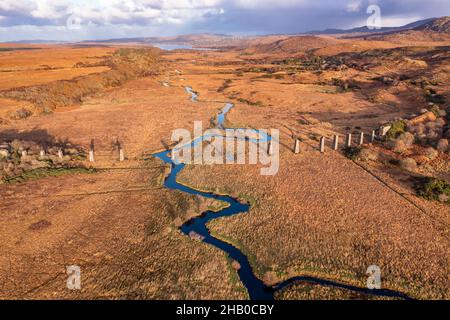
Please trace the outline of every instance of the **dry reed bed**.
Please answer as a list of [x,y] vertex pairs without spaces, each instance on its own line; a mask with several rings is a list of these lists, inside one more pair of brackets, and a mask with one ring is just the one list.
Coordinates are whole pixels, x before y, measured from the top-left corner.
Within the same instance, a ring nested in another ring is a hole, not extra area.
[[[223,253],[204,244],[192,240],[180,233],[174,223],[177,217],[185,221],[193,214],[207,210],[213,203],[205,202],[200,198],[160,189],[137,192],[113,193],[82,195],[100,190],[124,190],[148,185],[147,176],[155,186],[161,174],[160,169],[150,169],[139,171],[116,170],[90,175],[67,176],[56,179],[48,178],[8,187],[1,190],[5,197],[1,202],[2,219],[0,272],[1,298],[60,299],[64,298],[91,299],[244,299],[246,294],[240,283],[232,280],[235,274]],[[77,292],[66,290],[65,266],[74,264],[79,265],[82,271],[82,290]],[[27,198],[27,206],[16,206],[19,200]],[[72,196],[57,196],[65,193],[81,194]],[[30,228],[40,221],[39,228]],[[62,190],[55,194],[54,190]]]
[[306,274],[317,275],[365,287],[366,278],[365,272],[370,265],[376,264],[382,268],[383,287],[400,290],[419,298],[449,298],[449,289],[447,279],[449,262],[448,249],[449,241],[429,218],[349,161],[340,156],[329,154],[322,156],[315,151],[299,156],[284,153],[280,173],[273,177],[261,177],[256,168],[248,166],[218,166],[212,167],[190,166],[179,176],[182,181],[199,188],[227,192],[242,198],[255,199],[256,204],[248,214],[221,219],[210,224],[213,232],[236,244],[255,257],[254,268],[261,272],[257,275],[264,279],[264,272],[272,272],[281,280],[293,275]]

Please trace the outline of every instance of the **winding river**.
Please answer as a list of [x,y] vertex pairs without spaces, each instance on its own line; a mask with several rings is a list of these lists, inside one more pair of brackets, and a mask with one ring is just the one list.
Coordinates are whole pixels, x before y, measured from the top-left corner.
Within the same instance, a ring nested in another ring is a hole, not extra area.
[[[177,178],[178,174],[184,169],[185,165],[174,162],[171,157],[172,149],[152,155],[171,166],[171,171],[164,183],[165,187],[172,190],[176,190],[193,195],[198,195],[205,198],[218,200],[226,203],[230,206],[218,212],[207,211],[185,223],[180,229],[187,236],[194,234],[202,241],[219,249],[224,252],[232,259],[236,261],[240,264],[240,268],[237,272],[241,281],[247,290],[251,300],[273,300],[275,292],[286,288],[298,282],[306,282],[348,290],[357,293],[361,293],[374,296],[388,297],[404,299],[411,299],[406,295],[400,292],[385,289],[376,290],[348,285],[333,281],[314,277],[302,276],[291,278],[275,286],[268,286],[254,274],[248,258],[241,250],[230,244],[212,236],[206,225],[208,222],[218,218],[248,213],[250,209],[249,205],[241,202],[230,196],[215,194],[196,190],[178,183]],[[234,106],[232,103],[227,103],[218,116],[218,129],[224,129],[225,116]],[[192,102],[197,101],[198,95],[191,87],[185,87],[186,92],[190,93]],[[255,130],[259,134],[259,138],[255,138],[254,142],[267,140],[271,139],[267,135]],[[204,137],[201,137],[196,140],[192,141],[191,146],[201,142]]]
[[185,87],[186,92],[191,95],[191,100],[192,102],[196,102],[198,97],[198,94],[194,91],[192,87]]

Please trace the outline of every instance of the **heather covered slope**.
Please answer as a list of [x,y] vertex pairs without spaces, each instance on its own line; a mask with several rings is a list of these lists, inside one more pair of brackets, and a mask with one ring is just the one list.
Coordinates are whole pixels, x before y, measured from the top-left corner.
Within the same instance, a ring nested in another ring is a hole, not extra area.
[[376,40],[387,41],[404,45],[413,44],[418,44],[422,42],[450,42],[450,17],[441,17],[443,18],[434,19],[413,29],[409,30],[398,31],[381,34],[376,33],[376,34],[365,36],[365,39],[370,40]]
[[446,16],[448,17],[442,17],[431,21],[427,23],[416,28],[414,29],[416,30],[431,31],[441,33],[450,33],[450,17]]
[[[158,61],[159,50],[151,48],[146,48],[142,49],[118,49],[111,55],[106,56],[104,59],[95,63],[94,67],[103,67],[107,71],[94,73],[77,77],[70,80],[60,80],[40,85],[34,85],[0,91],[0,97],[16,100],[30,102],[34,108],[41,112],[50,112],[59,107],[63,107],[78,104],[85,98],[107,88],[119,86],[129,80],[157,74],[162,66]],[[79,62],[74,67],[92,67],[92,65]]]

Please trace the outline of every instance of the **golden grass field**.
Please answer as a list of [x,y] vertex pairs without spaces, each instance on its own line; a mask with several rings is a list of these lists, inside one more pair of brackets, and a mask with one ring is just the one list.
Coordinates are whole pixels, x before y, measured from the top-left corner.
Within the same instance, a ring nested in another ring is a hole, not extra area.
[[43,84],[58,80],[69,80],[79,76],[95,73],[99,73],[109,69],[105,67],[83,67],[74,68],[77,63],[95,64],[101,61],[103,57],[112,53],[114,48],[105,47],[89,48],[74,48],[62,46],[60,47],[51,47],[27,46],[30,50],[23,50],[3,51],[1,50],[16,48],[16,46],[6,46],[4,45],[0,47],[0,72],[2,76],[0,80],[0,90],[5,90],[19,87]]
[[[422,88],[405,80],[392,87],[374,79],[381,76],[431,79],[437,83],[432,88],[449,99],[448,49],[431,46],[394,49],[401,44],[378,40],[361,42],[351,50],[332,41],[303,49],[354,62],[357,66],[350,68],[317,68],[316,61],[294,60],[307,55],[249,50],[183,51],[166,52],[150,62],[152,74],[140,73],[139,59],[130,64],[138,71],[116,85],[83,91],[82,99],[74,99],[63,91],[47,91],[52,111],[42,113],[42,99],[35,105],[32,87],[54,88],[56,82],[92,76],[100,77],[111,70],[106,67],[73,67],[78,63],[97,63],[113,55],[117,48],[97,47],[46,46],[39,49],[0,52],[0,72],[5,74],[0,85],[0,140],[63,139],[86,150],[94,138],[97,157],[94,165],[84,160],[84,166],[97,168],[97,172],[48,177],[0,186],[0,298],[57,299],[246,299],[248,295],[226,255],[217,249],[184,236],[178,229],[183,222],[221,204],[165,189],[161,186],[168,169],[149,155],[170,145],[172,130],[179,128],[192,129],[195,121],[211,124],[226,101],[236,103],[226,120],[227,127],[277,128],[281,133],[280,172],[274,177],[262,177],[257,166],[189,166],[179,175],[179,181],[195,188],[232,195],[253,205],[249,213],[216,220],[208,225],[214,235],[235,245],[249,256],[256,275],[268,282],[278,282],[293,276],[311,275],[361,287],[365,286],[367,266],[375,264],[382,268],[383,287],[403,292],[418,299],[446,299],[450,298],[449,273],[449,236],[450,210],[448,204],[425,200],[415,194],[411,183],[412,175],[387,162],[363,162],[346,158],[341,152],[333,152],[328,138],[326,154],[317,151],[319,136],[376,130],[381,123],[416,113],[427,104]],[[299,283],[276,294],[276,299],[372,299],[343,290]],[[418,168],[416,174],[436,174],[446,179],[450,178],[449,155],[442,152],[434,161]],[[65,267],[74,263],[82,268],[82,291],[67,291]],[[9,117],[17,108],[31,108],[34,115],[18,120]],[[123,146],[128,160],[119,163],[113,145],[117,138]],[[199,102],[191,102],[184,86],[190,86],[199,93]],[[363,70],[368,49],[375,49],[373,64]],[[296,136],[302,139],[301,154],[294,155],[292,150]],[[26,95],[12,95],[4,92],[21,92],[25,88]],[[342,83],[356,85],[358,89],[343,87]]]

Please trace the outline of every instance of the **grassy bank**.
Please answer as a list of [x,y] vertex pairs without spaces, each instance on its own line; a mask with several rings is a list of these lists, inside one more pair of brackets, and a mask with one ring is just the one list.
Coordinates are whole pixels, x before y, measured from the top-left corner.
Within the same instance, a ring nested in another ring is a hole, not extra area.
[[53,82],[48,84],[14,89],[1,92],[0,96],[17,100],[22,100],[30,102],[42,112],[50,112],[58,107],[80,104],[84,98],[108,88],[119,86],[130,80],[142,77],[154,75],[158,74],[161,67],[158,50],[152,48],[130,49],[123,48],[116,51],[100,63],[101,66],[108,66],[110,70],[100,73],[83,76],[70,80],[64,80]]
[[35,180],[46,177],[57,177],[70,174],[90,174],[98,172],[97,170],[91,168],[77,167],[64,167],[60,168],[41,168],[23,172],[23,173],[17,176],[11,177],[4,180],[5,184],[11,184],[20,183],[32,180]]

